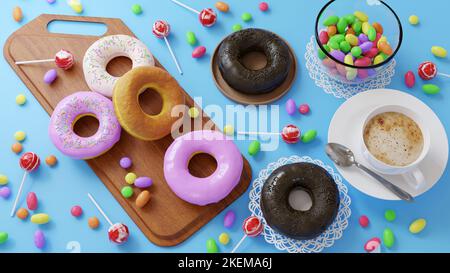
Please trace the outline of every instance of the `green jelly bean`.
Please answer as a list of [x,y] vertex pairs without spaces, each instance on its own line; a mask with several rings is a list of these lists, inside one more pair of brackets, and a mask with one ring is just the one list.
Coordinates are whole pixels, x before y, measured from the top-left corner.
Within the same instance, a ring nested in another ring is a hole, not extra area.
[[195,45],[197,42],[197,40],[194,32],[190,31],[189,30],[186,34],[186,39],[188,43],[188,44],[193,45]]
[[396,218],[396,214],[394,210],[390,209],[389,209],[385,211],[384,216],[387,221],[391,222],[395,220]]
[[321,48],[317,48],[317,51],[319,59],[323,60],[326,56],[326,55]]
[[242,30],[242,26],[239,24],[235,24],[232,26],[232,30],[235,31],[237,31]]
[[331,40],[330,41],[329,40],[327,44],[331,49],[338,50],[339,48],[339,43],[335,42],[337,41]]
[[434,84],[425,84],[422,86],[422,90],[427,94],[431,95],[438,94],[440,91],[440,87]]
[[0,232],[0,244],[1,244],[5,243],[8,239],[8,233],[4,232]]
[[394,245],[395,239],[393,231],[389,228],[385,228],[383,232],[383,243],[386,247],[390,248]]
[[323,46],[326,51],[329,52],[331,51],[331,49],[328,45],[324,44]]
[[346,41],[342,41],[340,44],[340,50],[345,53],[348,53],[351,49],[351,45]]
[[347,20],[343,17],[341,18],[340,18],[337,24],[337,27],[338,33],[345,33],[346,29],[348,25]]
[[137,4],[133,4],[131,9],[132,11],[135,15],[139,15],[142,14],[143,11],[141,5]]
[[207,240],[206,245],[207,253],[218,253],[219,251],[218,247],[214,239],[211,238]]
[[252,15],[250,13],[246,12],[244,12],[241,16],[241,17],[244,22],[248,22],[248,21],[252,20]]
[[304,143],[308,143],[312,141],[316,138],[317,134],[317,131],[315,130],[309,130],[305,132],[301,137],[302,142]]
[[260,142],[256,140],[255,140],[251,142],[248,148],[248,151],[249,155],[253,156],[257,154],[260,150]]
[[376,39],[376,33],[377,35],[376,29],[372,26],[370,26],[368,30],[368,34],[367,34],[370,41],[375,41]]
[[129,186],[126,186],[122,188],[121,191],[122,196],[126,198],[130,198],[133,194],[133,188]]
[[346,19],[348,24],[351,25],[355,22],[356,17],[352,14],[348,14],[350,15],[345,16],[345,20]]
[[362,27],[362,23],[360,21],[356,20],[355,21],[352,25],[352,29],[355,31],[356,35],[359,35],[361,33]]
[[355,36],[357,35],[351,34],[347,34],[345,37],[345,39],[349,44],[353,46],[357,46],[359,41],[358,42],[358,37]]
[[333,36],[329,39],[339,44],[341,42],[345,40],[345,36],[342,34],[337,34]]
[[361,56],[362,52],[362,49],[358,46],[356,46],[352,48],[351,51],[351,52],[354,57],[358,57]]
[[326,26],[336,25],[338,23],[339,19],[339,17],[337,16],[330,16],[324,20],[323,25]]

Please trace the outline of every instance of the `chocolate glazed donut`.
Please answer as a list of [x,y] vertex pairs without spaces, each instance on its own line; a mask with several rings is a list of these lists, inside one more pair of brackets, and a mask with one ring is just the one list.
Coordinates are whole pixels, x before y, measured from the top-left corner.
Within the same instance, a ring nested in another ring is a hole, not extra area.
[[[291,238],[300,239],[311,239],[316,237],[326,230],[329,225],[333,222],[337,214],[340,200],[338,188],[330,174],[324,169],[312,163],[301,162],[285,165],[273,171],[266,181],[262,189],[260,205],[265,219],[269,226]],[[290,205],[288,200],[290,192],[297,188],[302,189],[308,193],[312,200],[312,205],[310,209],[306,211],[301,211],[293,209]]]
[[[239,31],[232,34],[225,38],[220,45],[218,53],[219,59],[219,68],[223,78],[230,86],[240,92],[250,94],[261,94],[270,92],[282,84],[288,75],[293,60],[288,46],[280,37],[273,33],[265,30],[249,28]],[[261,52],[266,56],[267,62],[266,66],[259,70],[252,70],[247,68],[242,64],[241,60],[244,55],[251,52]]]

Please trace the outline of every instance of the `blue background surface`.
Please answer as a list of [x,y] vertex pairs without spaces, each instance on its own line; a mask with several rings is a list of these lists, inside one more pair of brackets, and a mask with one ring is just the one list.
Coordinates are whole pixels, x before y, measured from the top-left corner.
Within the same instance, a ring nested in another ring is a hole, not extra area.
[[[167,0],[133,1],[83,0],[85,11],[82,15],[121,18],[146,45],[192,97],[202,97],[203,105],[216,104],[223,106],[233,103],[222,95],[215,86],[211,76],[209,64],[210,55],[197,61],[191,58],[192,47],[185,42],[185,32],[191,30],[195,32],[199,41],[211,53],[221,39],[231,32],[231,26],[239,22],[245,27],[257,27],[269,29],[284,37],[293,47],[297,55],[299,66],[298,77],[291,91],[276,103],[280,105],[280,125],[294,122],[302,128],[316,128],[320,134],[318,140],[308,145],[287,145],[282,143],[277,151],[262,153],[256,158],[249,157],[246,152],[249,141],[236,141],[237,145],[252,165],[254,176],[269,163],[283,156],[296,155],[307,155],[331,164],[323,152],[329,122],[335,111],[343,101],[326,94],[310,79],[304,64],[305,47],[313,33],[315,16],[326,1],[285,0],[269,1],[271,11],[264,13],[258,11],[258,0],[227,0],[231,8],[231,13],[219,15],[219,23],[209,30],[200,26],[195,15]],[[39,211],[51,214],[53,221],[41,227],[47,237],[45,252],[68,252],[65,245],[70,241],[79,241],[82,252],[204,252],[207,238],[215,238],[225,230],[222,224],[224,213],[219,215],[190,238],[179,246],[167,248],[157,247],[148,241],[84,161],[73,160],[64,156],[54,148],[48,137],[47,130],[49,117],[2,57],[0,60],[0,78],[2,94],[0,101],[0,173],[6,174],[11,179],[9,184],[15,197],[23,172],[18,165],[18,157],[9,150],[14,141],[13,134],[18,130],[24,130],[28,136],[24,144],[25,149],[37,152],[44,159],[47,154],[55,154],[59,160],[58,167],[51,169],[44,164],[39,171],[27,180],[24,192],[35,191],[40,199]],[[448,169],[438,184],[428,192],[419,197],[414,204],[377,200],[360,193],[346,182],[352,199],[350,222],[341,239],[324,252],[361,252],[366,239],[381,235],[383,229],[388,226],[394,231],[397,241],[392,250],[382,249],[387,252],[450,252],[450,197],[449,173]],[[449,59],[436,59],[430,52],[431,45],[440,45],[450,49],[448,13],[450,2],[445,0],[410,1],[390,0],[390,4],[401,18],[404,30],[404,43],[396,58],[397,62],[396,73],[389,87],[402,90],[416,96],[430,106],[441,119],[449,134],[450,117],[449,100],[449,81],[444,79],[434,79],[442,88],[441,94],[427,97],[420,89],[422,82],[419,78],[415,89],[406,90],[403,81],[403,74],[408,70],[415,70],[420,62],[430,59],[436,63],[441,71],[450,73]],[[2,2],[0,13],[0,44],[3,45],[9,35],[24,24],[42,13],[75,15],[65,1],[59,0],[52,6],[44,0],[11,0]],[[33,245],[33,235],[38,227],[28,221],[8,217],[14,199],[12,195],[8,200],[0,199],[0,231],[8,231],[10,238],[7,243],[0,246],[0,252],[41,252]],[[132,235],[128,244],[117,246],[108,242],[106,223],[85,195],[90,191],[105,209],[113,221],[120,221],[129,225]],[[151,24],[157,19],[166,19],[172,26],[171,43],[185,72],[182,77],[178,74],[163,41],[156,39],[151,33]],[[237,211],[237,224],[229,231],[232,241],[228,246],[219,246],[222,252],[229,252],[242,235],[240,223],[248,214],[248,191],[228,208]],[[313,109],[311,115],[290,117],[284,112],[284,104],[288,98],[293,98],[297,103],[308,102]],[[240,252],[277,252],[274,247],[259,237],[246,240],[240,248]],[[408,234],[408,224],[417,217],[425,217],[428,222],[427,228],[419,235]],[[21,6],[26,17],[20,25],[11,19],[11,11],[16,4]],[[87,218],[94,215],[98,216],[102,223],[101,228],[94,231],[87,227]],[[383,211],[392,207],[397,213],[397,220],[390,224],[383,219]],[[70,215],[70,208],[76,204],[82,205],[84,212],[82,219],[76,219]],[[213,0],[185,1],[198,8],[215,6]],[[362,214],[368,215],[371,221],[369,228],[363,230],[358,224],[358,217]],[[21,108],[15,104],[15,96],[23,92],[28,98],[27,104]],[[131,5],[138,2],[142,5],[144,13],[138,17],[131,12]],[[417,14],[421,20],[420,26],[410,26],[407,21],[410,14]],[[241,21],[240,16],[245,10],[253,14],[253,20],[247,24]],[[69,26],[67,30],[74,30],[75,26]]]

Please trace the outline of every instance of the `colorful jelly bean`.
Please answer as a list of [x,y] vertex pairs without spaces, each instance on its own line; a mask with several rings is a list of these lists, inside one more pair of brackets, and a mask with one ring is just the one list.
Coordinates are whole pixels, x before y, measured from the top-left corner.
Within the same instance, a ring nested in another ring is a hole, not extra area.
[[316,137],[317,135],[317,131],[315,130],[307,130],[306,132],[302,134],[301,139],[302,142],[305,143],[309,143],[313,141]]
[[327,32],[329,36],[329,37],[333,36],[337,33],[337,29],[335,25],[332,25],[327,27]]
[[75,207],[74,205],[71,209],[71,211],[70,211],[72,216],[76,217],[80,217],[82,215],[83,211],[81,207],[77,205]]
[[149,191],[145,190],[138,194],[138,195],[135,201],[136,206],[139,208],[143,208],[150,200],[151,199],[151,195]]
[[8,239],[9,236],[7,232],[4,232],[0,231],[0,245],[6,243]]
[[50,85],[56,80],[58,75],[56,69],[49,69],[45,74],[43,80],[46,84]]
[[438,94],[440,91],[440,87],[434,84],[425,84],[422,86],[422,90],[427,94],[431,95]]
[[235,212],[232,210],[230,210],[225,214],[224,219],[224,226],[227,228],[231,228],[235,222],[236,216]]
[[4,199],[8,199],[11,195],[11,191],[9,187],[7,186],[5,186],[0,188],[0,197]]
[[261,2],[259,5],[259,9],[264,12],[268,10],[269,8],[269,6],[267,2]]
[[416,15],[413,15],[409,16],[408,20],[411,25],[415,25],[419,24],[419,17]]
[[396,218],[396,214],[394,210],[390,209],[389,209],[385,211],[384,216],[387,221],[391,222],[395,220]]
[[237,31],[242,30],[242,25],[238,24],[234,24],[232,27],[232,30],[236,32]]
[[128,184],[133,184],[137,178],[137,175],[135,173],[129,172],[131,173],[126,174],[125,178],[125,182]]
[[9,180],[7,176],[2,174],[0,174],[0,185],[4,185],[8,184]]
[[189,44],[193,46],[194,45],[197,43],[197,39],[194,32],[190,31],[189,30],[186,34],[186,40],[188,43]]
[[360,226],[364,228],[368,226],[370,221],[369,222],[369,218],[365,215],[363,215],[359,218],[359,222]]
[[248,12],[244,12],[241,16],[241,18],[244,22],[248,22],[252,20],[252,15],[249,13]]
[[22,94],[20,94],[16,96],[16,100],[15,100],[17,105],[21,106],[25,104],[27,100],[26,96]]
[[48,223],[50,220],[50,218],[48,214],[43,213],[39,213],[31,216],[31,221],[32,223],[40,225]]
[[347,53],[351,50],[351,46],[349,42],[345,41],[343,41],[339,44],[341,45],[339,46],[341,51],[345,53]]
[[383,232],[383,243],[387,248],[391,248],[394,245],[395,241],[395,237],[393,231],[389,228],[385,228]]
[[319,40],[321,44],[327,44],[329,40],[329,37],[327,32],[325,31],[321,31],[319,34]]
[[377,22],[374,22],[372,25],[376,31],[376,33],[381,34],[383,34],[384,29],[383,28],[381,24]]
[[357,46],[359,44],[358,37],[357,37],[353,34],[348,34],[345,36],[345,40],[352,46]]
[[27,209],[23,208],[19,208],[16,213],[16,215],[19,219],[24,220],[28,217],[29,213]]
[[219,250],[216,243],[214,239],[211,238],[207,240],[206,245],[207,253],[218,253],[219,251]]
[[88,226],[92,229],[97,229],[99,227],[100,223],[98,218],[94,216],[95,217],[90,217],[88,220]]
[[352,14],[348,14],[350,15],[347,15],[344,17],[349,25],[351,25],[355,22],[356,16]]
[[346,29],[348,25],[347,20],[343,17],[341,17],[338,21],[337,25],[336,26],[339,34],[340,33],[345,33]]
[[369,18],[368,18],[367,14],[363,13],[365,12],[360,11],[356,11],[355,10],[354,15],[359,21],[363,22],[367,22]]
[[48,166],[52,167],[56,165],[58,160],[57,160],[56,156],[52,155],[50,155],[45,158],[45,162]]
[[369,41],[363,43],[359,46],[361,49],[363,54],[367,52],[371,49],[372,49],[373,45],[373,43]]
[[392,55],[393,51],[390,45],[386,42],[379,42],[378,45],[378,49],[382,52],[388,55]]
[[376,29],[372,26],[369,26],[369,29],[367,35],[369,40],[371,41],[375,41],[376,39],[377,33]]
[[367,35],[368,35],[369,27],[370,27],[370,23],[368,22],[363,22],[362,25],[362,32]]
[[294,115],[296,111],[296,104],[294,100],[292,99],[288,99],[285,106],[286,108],[287,113],[290,115]]
[[405,75],[405,83],[408,88],[413,88],[415,84],[415,76],[413,72],[412,71],[408,71]]
[[445,58],[447,55],[447,50],[444,48],[440,46],[432,46],[431,51],[434,56],[441,58]]
[[378,55],[374,58],[373,63],[375,65],[379,64],[385,61],[384,60],[384,59],[382,55]]
[[200,58],[204,56],[206,52],[206,47],[202,46],[199,46],[195,48],[192,53],[192,57],[195,58]]
[[153,182],[153,180],[151,178],[147,177],[139,177],[135,180],[134,185],[135,186],[142,189],[144,188],[148,188],[148,187],[152,186]]
[[425,219],[421,218],[415,220],[410,224],[409,229],[409,230],[412,234],[416,234],[421,232],[425,228],[427,223]]
[[339,17],[334,15],[328,17],[323,21],[323,25],[325,26],[329,26],[336,25],[338,23],[339,19]]
[[12,16],[13,14],[13,19],[17,22],[21,22],[23,19],[23,14],[22,9],[18,6],[17,6],[13,9]]
[[128,186],[124,186],[121,190],[121,193],[124,198],[130,198],[133,194],[134,192],[132,187]]
[[143,10],[141,5],[137,4],[133,4],[131,8],[131,12],[132,10],[133,14],[138,15],[142,14]]
[[226,13],[229,11],[229,5],[227,3],[220,1],[219,1],[215,3],[215,7],[220,11]]
[[358,58],[357,57],[361,56],[362,52],[362,49],[358,46],[356,46],[351,49],[351,53],[354,57]]
[[230,242],[230,238],[228,234],[224,232],[220,234],[218,239],[221,244],[226,245]]
[[310,111],[310,106],[307,104],[301,104],[299,107],[299,113],[305,115],[309,113]]
[[355,34],[359,35],[361,33],[362,27],[362,23],[358,20],[357,20],[352,24],[352,28],[355,33]]
[[44,233],[40,230],[37,230],[34,234],[34,242],[35,246],[39,249],[43,249],[45,247],[46,241]]
[[36,210],[38,206],[38,199],[35,193],[33,192],[29,192],[27,195],[26,200],[27,206],[29,210]]
[[253,156],[257,154],[260,150],[260,142],[256,140],[255,140],[251,142],[248,148],[248,151],[249,155]]
[[229,124],[227,125],[225,125],[223,129],[223,133],[229,136],[235,135],[234,134],[234,126]]
[[334,50],[330,52],[330,55],[334,57],[335,59],[339,61],[344,62],[345,55],[342,51],[338,50]]

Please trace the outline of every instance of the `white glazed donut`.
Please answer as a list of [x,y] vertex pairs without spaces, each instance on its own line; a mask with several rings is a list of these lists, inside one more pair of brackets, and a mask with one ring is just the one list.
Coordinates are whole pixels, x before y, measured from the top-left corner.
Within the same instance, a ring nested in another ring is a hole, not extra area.
[[154,66],[155,64],[154,58],[143,42],[133,37],[126,35],[111,35],[100,39],[91,45],[86,52],[83,61],[83,68],[85,79],[90,89],[103,95],[108,97],[112,97],[114,86],[118,78],[111,75],[106,71],[107,64],[113,59],[117,57],[129,57],[132,61],[132,68],[143,66]]

